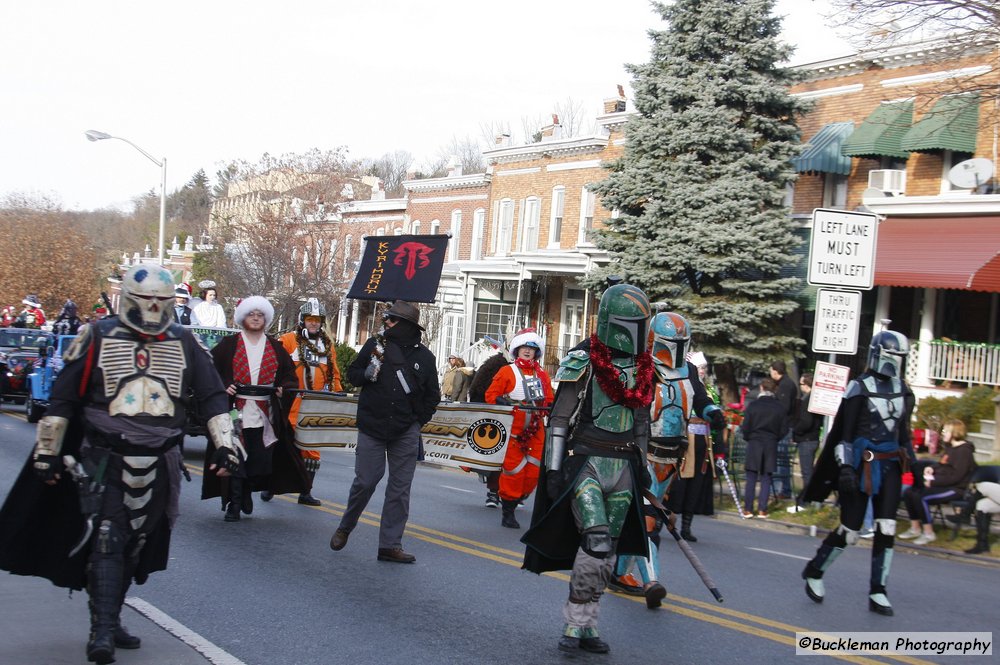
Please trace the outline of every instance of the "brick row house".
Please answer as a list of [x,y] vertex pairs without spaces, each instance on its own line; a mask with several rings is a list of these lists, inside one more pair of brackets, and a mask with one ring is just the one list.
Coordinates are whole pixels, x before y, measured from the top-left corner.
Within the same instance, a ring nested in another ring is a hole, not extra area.
[[[794,162],[800,176],[789,196],[792,216],[800,221],[804,239],[808,237],[814,207],[869,211],[879,216],[874,279],[875,289],[864,294],[861,348],[884,318],[914,342],[907,374],[918,395],[940,392],[941,385],[1000,384],[1000,349],[997,345],[1000,317],[1000,197],[988,172],[997,160],[998,113],[996,91],[1000,81],[1000,52],[996,43],[970,39],[962,41],[935,41],[906,45],[801,66],[807,79],[793,87],[793,94],[813,100],[816,107],[800,122],[805,150]],[[805,311],[803,338],[811,339],[811,312]],[[865,360],[861,353],[852,359],[840,355],[838,362],[859,365]]]

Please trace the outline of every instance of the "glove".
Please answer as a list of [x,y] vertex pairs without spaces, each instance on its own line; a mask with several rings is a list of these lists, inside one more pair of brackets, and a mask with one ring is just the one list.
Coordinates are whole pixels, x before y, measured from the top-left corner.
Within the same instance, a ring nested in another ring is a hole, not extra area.
[[550,500],[554,501],[562,494],[563,488],[563,477],[561,471],[549,470],[546,473],[546,491]]
[[717,430],[724,430],[726,427],[726,420],[721,410],[714,410],[707,416],[712,429]]
[[504,396],[498,396],[495,400],[495,404],[500,405],[504,405],[508,406],[512,405],[512,401]]
[[240,458],[237,452],[230,448],[222,446],[216,449],[212,461],[212,465],[217,469],[224,469],[230,473],[233,473],[239,470],[240,462]]
[[860,488],[858,476],[854,468],[849,465],[841,465],[838,481],[838,488],[841,493],[856,493],[860,492]]
[[62,460],[59,456],[40,454],[35,454],[33,460],[33,469],[36,476],[44,482],[49,483],[56,481],[64,469],[64,464]]
[[377,370],[373,365],[369,365],[364,372],[364,377],[366,381],[371,382],[376,382],[377,378]]

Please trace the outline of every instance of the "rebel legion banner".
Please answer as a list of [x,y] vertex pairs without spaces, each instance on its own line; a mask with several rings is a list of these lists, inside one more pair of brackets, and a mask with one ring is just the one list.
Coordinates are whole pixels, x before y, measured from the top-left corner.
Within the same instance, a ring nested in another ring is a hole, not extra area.
[[[502,465],[511,430],[513,407],[475,403],[441,402],[433,418],[421,429],[426,461],[450,467],[489,471],[499,470]],[[295,433],[295,444],[302,449],[332,448],[353,451],[357,444],[356,414],[358,397],[353,395],[309,391],[303,393]]]

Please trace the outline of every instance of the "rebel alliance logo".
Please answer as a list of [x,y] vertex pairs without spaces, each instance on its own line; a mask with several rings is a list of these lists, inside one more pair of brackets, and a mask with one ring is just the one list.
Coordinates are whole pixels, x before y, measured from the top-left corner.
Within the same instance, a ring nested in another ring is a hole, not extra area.
[[471,448],[481,454],[490,455],[495,453],[502,448],[502,444],[507,440],[507,433],[504,424],[492,418],[484,418],[473,423],[468,431],[467,440]]

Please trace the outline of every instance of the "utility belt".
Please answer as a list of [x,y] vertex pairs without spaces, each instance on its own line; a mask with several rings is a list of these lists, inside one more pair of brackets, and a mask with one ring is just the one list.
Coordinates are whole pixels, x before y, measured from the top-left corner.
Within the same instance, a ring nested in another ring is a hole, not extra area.
[[592,455],[604,457],[620,458],[639,457],[641,448],[633,441],[611,441],[591,437],[585,436],[573,436],[573,451],[575,455]]
[[862,479],[862,487],[868,495],[872,494],[876,485],[873,481],[872,475],[872,467],[874,463],[888,462],[897,461],[900,465],[902,474],[910,471],[910,460],[904,448],[900,447],[895,450],[886,452],[879,452],[869,449],[865,449],[861,454],[860,474]]
[[116,454],[124,456],[144,456],[161,455],[183,442],[183,434],[166,439],[160,446],[154,447],[142,446],[131,443],[121,435],[110,434],[91,428],[87,428],[85,434],[87,441],[94,447],[107,449]]
[[682,453],[682,449],[687,443],[686,439],[681,438],[661,439],[651,439],[648,444],[648,449],[647,458],[653,462],[668,464],[675,464],[680,460]]

